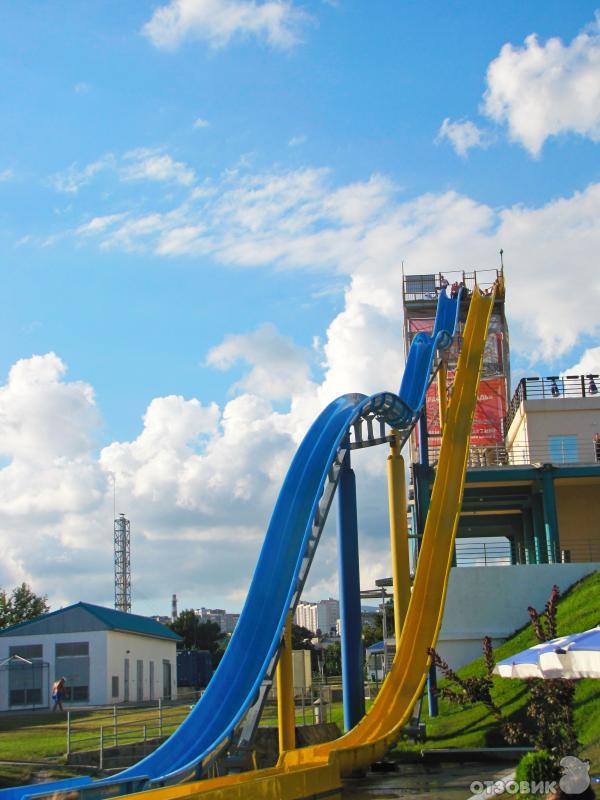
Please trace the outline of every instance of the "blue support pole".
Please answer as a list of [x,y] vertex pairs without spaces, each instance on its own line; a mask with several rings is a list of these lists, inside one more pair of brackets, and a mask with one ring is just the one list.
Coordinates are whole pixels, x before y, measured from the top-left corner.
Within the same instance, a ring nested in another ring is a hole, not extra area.
[[554,487],[554,482],[552,466],[548,464],[544,464],[541,471],[542,483],[542,496],[546,537],[546,541],[548,550],[548,563],[554,563],[560,562],[560,552],[558,520]]
[[[435,665],[431,663],[427,677],[427,686],[428,708],[430,718],[437,717],[439,712],[438,707],[438,700],[436,692],[437,684],[437,674]],[[429,466],[428,435],[427,425],[426,406],[419,417],[419,457],[421,465],[425,466]],[[453,565],[455,565],[455,551],[453,557]],[[427,510],[429,505],[429,497],[427,497]],[[424,514],[423,519],[423,529],[424,527]],[[421,535],[424,532],[420,531]]]
[[430,718],[438,717],[439,711],[437,689],[437,671],[435,665],[432,663],[429,668],[427,679],[427,686],[428,708]]
[[344,724],[346,732],[354,727],[365,714],[364,693],[360,583],[356,489],[355,475],[351,468],[348,452],[341,469],[337,492],[337,538],[339,565],[341,645]]
[[427,424],[426,409],[424,408],[418,421],[419,439],[419,459],[421,464],[425,466],[429,465],[428,435]]

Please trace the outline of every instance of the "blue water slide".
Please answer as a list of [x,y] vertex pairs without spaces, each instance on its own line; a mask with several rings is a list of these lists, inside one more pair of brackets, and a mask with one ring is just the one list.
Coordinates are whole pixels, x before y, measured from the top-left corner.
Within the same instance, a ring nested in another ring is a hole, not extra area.
[[458,316],[459,298],[450,298],[443,292],[439,299],[433,336],[418,333],[411,346],[399,396],[386,392],[367,397],[359,394],[345,395],[330,403],[312,424],[295,454],[279,493],[241,615],[222,659],[202,697],[176,732],[151,754],[116,776],[91,783],[86,778],[0,790],[0,800],[17,800],[57,791],[79,788],[82,796],[114,796],[149,785],[160,785],[191,777],[232,742],[235,730],[258,695],[261,684],[280,647],[284,622],[297,597],[299,581],[326,483],[343,447],[347,446],[349,428],[364,414],[374,414],[393,427],[409,431],[423,403],[436,350],[447,348],[452,340]]

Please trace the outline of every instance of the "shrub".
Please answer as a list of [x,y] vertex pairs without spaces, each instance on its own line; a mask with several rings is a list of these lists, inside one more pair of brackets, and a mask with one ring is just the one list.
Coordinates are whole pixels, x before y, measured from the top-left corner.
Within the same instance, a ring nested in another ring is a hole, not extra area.
[[[525,782],[531,787],[539,786],[541,783],[558,781],[560,776],[560,769],[557,764],[556,760],[551,754],[544,750],[538,750],[526,754],[522,757],[517,766],[515,776],[515,781],[521,785]],[[528,797],[533,795],[520,795],[523,797]]]

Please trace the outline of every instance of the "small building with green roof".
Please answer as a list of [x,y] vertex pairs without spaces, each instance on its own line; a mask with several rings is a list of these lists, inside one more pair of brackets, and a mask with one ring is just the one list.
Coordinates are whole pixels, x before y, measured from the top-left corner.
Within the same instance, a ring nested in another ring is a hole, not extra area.
[[181,638],[168,627],[150,618],[84,602],[80,602],[0,631],[0,711],[50,707],[52,683],[60,677],[66,678],[63,702],[67,707],[156,701],[176,698],[176,646]]

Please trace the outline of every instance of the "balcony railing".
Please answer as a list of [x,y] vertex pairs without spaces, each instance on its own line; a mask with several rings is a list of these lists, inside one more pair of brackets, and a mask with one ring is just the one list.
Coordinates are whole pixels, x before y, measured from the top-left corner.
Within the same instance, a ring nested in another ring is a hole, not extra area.
[[501,271],[496,269],[468,270],[450,270],[443,272],[415,275],[404,275],[403,298],[405,302],[411,302],[435,300],[442,289],[446,287],[450,289],[462,287],[471,293],[477,284],[483,290],[489,290],[501,277]]
[[495,540],[490,539],[486,542],[462,540],[455,542],[455,566],[462,567],[503,566],[542,563],[591,563],[600,561],[600,540],[596,538],[582,539],[574,543],[561,547],[560,551],[555,553],[551,549],[546,553],[536,553],[533,544],[531,550],[527,549],[523,541],[510,541],[500,537]]
[[505,419],[505,431],[508,432],[510,426],[520,407],[521,403],[527,400],[558,400],[566,398],[581,398],[598,395],[600,391],[600,375],[596,374],[585,374],[587,375],[535,377],[524,378],[519,382],[511,401]]
[[[600,440],[591,439],[583,445],[578,441],[574,442],[570,437],[556,437],[556,441],[536,441],[515,445],[508,449],[502,444],[483,446],[471,446],[468,455],[468,467],[491,467],[507,465],[523,465],[548,463],[561,465],[566,464],[593,464],[600,463]],[[439,447],[429,447],[430,463],[435,464],[439,456]]]

